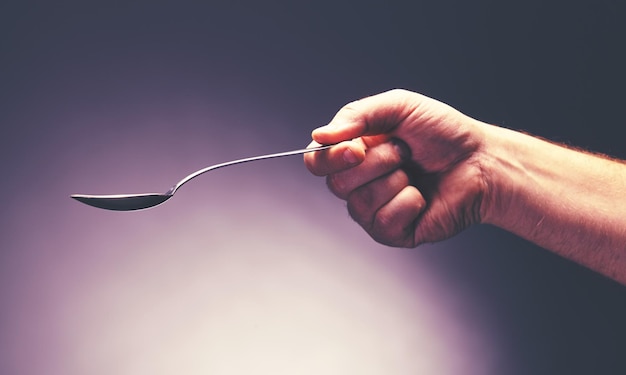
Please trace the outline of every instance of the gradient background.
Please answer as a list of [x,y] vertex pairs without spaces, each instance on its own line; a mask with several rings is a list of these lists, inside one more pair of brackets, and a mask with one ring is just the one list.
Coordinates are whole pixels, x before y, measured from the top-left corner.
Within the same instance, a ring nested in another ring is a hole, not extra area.
[[309,143],[311,129],[326,123],[345,102],[400,86],[440,99],[476,118],[626,159],[623,132],[625,109],[624,8],[621,1],[434,1],[338,2],[144,2],[3,2],[0,6],[0,142],[2,189],[0,220],[0,374],[553,374],[626,373],[626,292],[624,287],[495,228],[480,225],[446,242],[413,250],[387,248],[373,242],[348,218],[344,206],[327,191],[323,180],[307,174],[300,157],[264,161],[213,172],[185,186],[175,198],[160,208],[128,214],[95,210],[71,200],[68,194],[164,191],[186,174],[210,164],[254,154],[300,148]]

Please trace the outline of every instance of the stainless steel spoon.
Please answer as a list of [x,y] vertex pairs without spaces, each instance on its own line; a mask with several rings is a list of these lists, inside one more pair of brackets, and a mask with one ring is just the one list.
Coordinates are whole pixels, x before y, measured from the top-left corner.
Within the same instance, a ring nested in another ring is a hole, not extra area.
[[284,152],[251,157],[225,162],[207,167],[188,175],[164,193],[119,194],[115,195],[97,195],[75,194],[71,195],[71,197],[81,202],[94,207],[111,210],[122,211],[128,211],[144,209],[152,207],[161,204],[171,198],[182,185],[194,178],[209,171],[224,167],[253,161],[307,153],[327,149],[334,145],[324,145],[321,146]]

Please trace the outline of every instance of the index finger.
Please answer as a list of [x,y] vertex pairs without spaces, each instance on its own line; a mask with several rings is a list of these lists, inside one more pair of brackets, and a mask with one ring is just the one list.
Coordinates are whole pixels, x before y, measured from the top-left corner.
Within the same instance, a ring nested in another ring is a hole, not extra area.
[[[304,159],[305,165],[312,174],[319,176],[323,176],[351,168],[361,163],[365,157],[365,146],[355,141],[344,141],[326,150],[318,151],[304,154]],[[308,147],[320,146],[317,142],[313,141]]]

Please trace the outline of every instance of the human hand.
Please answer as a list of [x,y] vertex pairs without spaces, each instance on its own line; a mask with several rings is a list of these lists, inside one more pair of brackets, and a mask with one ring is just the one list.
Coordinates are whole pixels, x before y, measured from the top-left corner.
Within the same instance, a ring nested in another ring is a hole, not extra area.
[[327,125],[312,132],[313,144],[339,144],[326,151],[304,154],[305,165],[314,175],[327,176],[328,187],[336,196],[347,201],[348,210],[352,218],[367,231],[372,238],[383,244],[401,247],[414,247],[422,243],[439,241],[450,237],[473,224],[481,222],[488,185],[482,168],[481,151],[483,140],[479,122],[440,102],[416,93],[403,90],[393,90],[353,102],[343,107]]

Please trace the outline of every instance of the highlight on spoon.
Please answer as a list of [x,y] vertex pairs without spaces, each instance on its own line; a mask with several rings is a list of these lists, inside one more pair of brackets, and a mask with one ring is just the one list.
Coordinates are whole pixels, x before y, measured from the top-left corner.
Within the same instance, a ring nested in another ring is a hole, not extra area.
[[161,204],[173,196],[171,194],[151,193],[146,193],[142,194],[129,194],[107,195],[93,195],[77,194],[71,195],[71,197],[82,203],[98,208],[119,211],[129,211],[149,208]]

